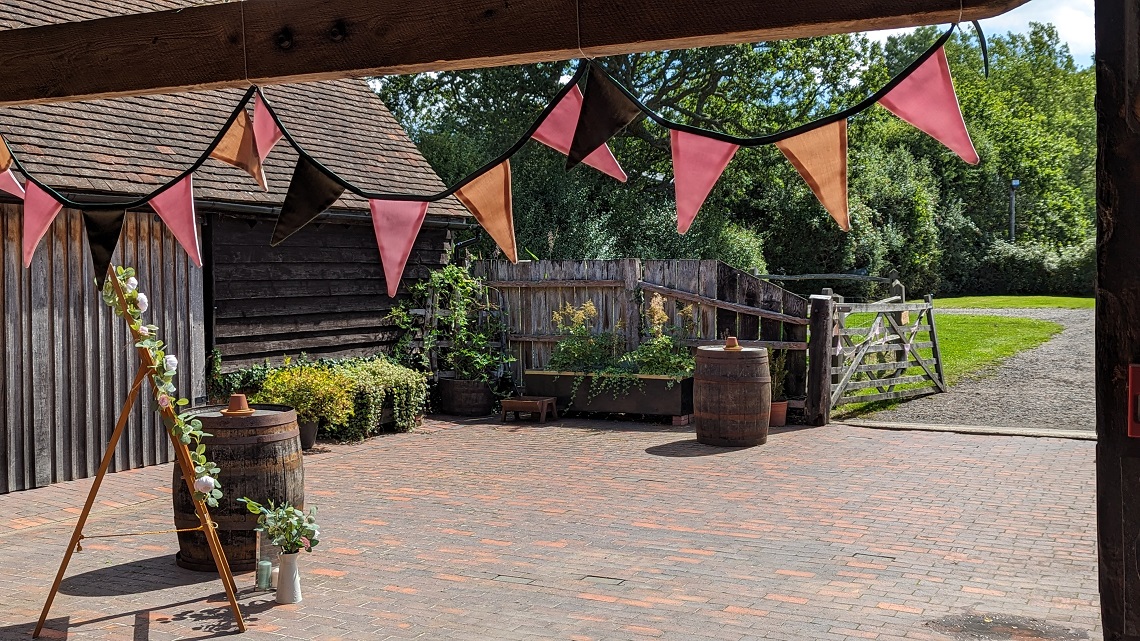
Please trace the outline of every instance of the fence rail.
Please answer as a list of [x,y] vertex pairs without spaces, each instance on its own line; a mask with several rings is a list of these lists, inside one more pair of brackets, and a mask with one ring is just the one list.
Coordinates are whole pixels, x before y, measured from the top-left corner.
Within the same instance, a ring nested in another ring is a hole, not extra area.
[[[598,312],[592,331],[615,332],[624,337],[628,349],[634,349],[641,341],[643,308],[654,293],[661,296],[671,324],[684,329],[682,343],[690,346],[718,344],[727,335],[737,336],[743,345],[787,350],[787,390],[792,399],[802,398],[806,392],[807,300],[767,281],[713,260],[625,260],[523,261],[513,265],[504,261],[478,261],[473,266],[473,273],[499,292],[501,306],[506,312],[510,347],[516,359],[515,372],[518,377],[527,369],[542,369],[548,362],[554,345],[561,337],[553,325],[552,313],[566,304],[577,306],[591,300]],[[803,400],[792,400],[794,406],[802,406]]]

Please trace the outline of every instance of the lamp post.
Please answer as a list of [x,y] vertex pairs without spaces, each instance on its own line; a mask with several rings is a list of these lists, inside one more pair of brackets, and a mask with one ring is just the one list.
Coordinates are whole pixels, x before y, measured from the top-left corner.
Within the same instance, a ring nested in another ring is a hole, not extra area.
[[1015,202],[1016,198],[1015,194],[1020,185],[1020,181],[1017,179],[1011,179],[1010,183],[1009,198],[1009,241],[1014,244],[1015,240],[1016,226],[1015,213]]

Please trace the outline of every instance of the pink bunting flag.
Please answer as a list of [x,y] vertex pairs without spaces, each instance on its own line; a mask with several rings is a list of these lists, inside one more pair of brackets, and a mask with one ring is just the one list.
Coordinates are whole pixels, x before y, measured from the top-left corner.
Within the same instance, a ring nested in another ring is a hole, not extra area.
[[[583,96],[578,87],[574,86],[559,102],[547,116],[532,136],[533,139],[554,149],[565,155],[569,153],[583,103]],[[606,143],[584,158],[584,163],[624,183],[628,178]]]
[[196,266],[202,268],[202,262],[193,194],[192,173],[171,187],[151,199],[148,204],[162,219]]
[[2,173],[0,173],[0,191],[8,193],[22,199],[25,197],[25,189],[17,180],[11,169],[7,169]]
[[258,157],[263,163],[273,147],[283,138],[283,132],[279,128],[258,92],[255,96],[254,117],[253,121],[254,135]]
[[670,134],[674,172],[674,182],[677,206],[677,225],[679,234],[686,233],[713,187],[740,146],[708,137],[677,130],[670,130]]
[[395,298],[403,272],[426,214],[429,202],[419,201],[369,200],[375,234],[385,275],[389,297]]
[[24,267],[30,267],[33,255],[36,247],[47,231],[56,216],[62,208],[62,204],[32,181],[28,181],[24,198],[24,213],[22,246]]
[[933,55],[915,69],[899,84],[880,99],[879,103],[900,118],[933,137],[970,164],[977,164],[980,160],[967,131],[956,95],[944,48],[939,48]]

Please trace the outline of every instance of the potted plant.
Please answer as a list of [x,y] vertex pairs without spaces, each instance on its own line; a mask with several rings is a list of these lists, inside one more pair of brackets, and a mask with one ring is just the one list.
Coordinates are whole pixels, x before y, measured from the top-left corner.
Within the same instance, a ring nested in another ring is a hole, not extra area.
[[297,413],[301,436],[302,449],[310,449],[315,445],[318,428],[322,422],[330,426],[344,425],[353,414],[352,380],[330,368],[309,364],[288,365],[283,368],[274,370],[266,377],[261,389],[255,396],[254,402],[259,403],[288,405],[294,408]]
[[567,304],[553,313],[553,320],[560,337],[553,350],[546,370],[528,370],[524,373],[527,395],[556,396],[560,405],[584,411],[685,416],[692,413],[692,375],[694,364],[690,349],[679,341],[664,309],[664,298],[655,294],[648,304],[645,317],[646,335],[636,349],[627,353],[624,339],[613,332],[598,332],[591,329],[598,312],[590,300],[578,307]]
[[277,603],[286,604],[302,602],[299,569],[297,563],[299,551],[303,549],[309,553],[319,542],[319,527],[315,519],[315,508],[310,510],[307,515],[300,509],[293,507],[287,503],[277,507],[271,499],[266,507],[246,497],[237,500],[245,504],[250,513],[259,514],[257,530],[270,537],[273,544],[279,546],[281,550],[276,599]]
[[502,375],[503,366],[514,360],[506,353],[502,340],[504,329],[497,305],[491,302],[491,291],[486,285],[459,266],[449,265],[431,273],[428,279],[412,287],[413,301],[394,308],[388,317],[394,324],[405,331],[393,351],[401,363],[434,373],[437,379],[441,411],[446,414],[477,416],[491,414],[496,397],[491,386]]
[[785,426],[788,405],[785,382],[787,374],[786,363],[786,351],[772,351],[773,355],[769,363],[771,380],[771,408],[769,426],[774,427]]

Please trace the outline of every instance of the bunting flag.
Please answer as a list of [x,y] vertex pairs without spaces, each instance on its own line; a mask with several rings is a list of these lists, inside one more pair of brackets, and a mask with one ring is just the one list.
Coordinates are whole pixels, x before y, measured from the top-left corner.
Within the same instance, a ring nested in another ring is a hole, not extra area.
[[102,290],[111,261],[119,240],[124,223],[125,215],[125,211],[105,211],[83,212],[83,219],[94,269],[97,286]]
[[269,191],[262,166],[255,134],[254,126],[246,110],[242,109],[211,154],[211,157],[241,169],[250,174],[264,190]]
[[62,208],[62,204],[32,181],[27,181],[24,203],[22,248],[24,267],[30,267],[35,249],[39,242],[45,234],[56,216]]
[[847,170],[847,119],[842,119],[832,124],[816,128],[799,135],[776,142],[778,148],[793,165],[809,186],[819,201],[844,231],[850,231]]
[[369,200],[369,204],[371,212],[374,230],[385,275],[389,298],[395,297],[407,262],[425,217],[429,203],[424,201]]
[[712,138],[677,130],[670,130],[677,212],[677,229],[680,234],[684,234],[688,231],[700,208],[739,147],[735,144],[725,142]]
[[566,170],[573,168],[637,118],[642,113],[639,106],[633,101],[596,66],[591,65],[586,87],[568,155]]
[[944,49],[940,47],[933,55],[915,69],[902,81],[877,102],[899,117],[937,140],[970,164],[977,164],[980,159],[973,145],[965,125],[957,98]]
[[25,191],[23,187],[16,178],[12,170],[10,168],[0,173],[0,191],[8,193],[22,199],[25,197]]
[[344,192],[345,187],[330,177],[305,155],[301,155],[294,170],[290,185],[273,231],[271,246],[276,246],[298,231],[334,204]]
[[193,192],[193,175],[189,174],[176,184],[152,198],[148,204],[161,218],[184,249],[193,263],[198,267],[202,267],[202,262]]
[[[583,97],[581,92],[575,84],[548,114],[541,124],[532,135],[533,139],[554,149],[564,155],[568,155],[582,108]],[[582,162],[624,183],[627,179],[627,175],[621,168],[608,146],[603,144],[584,158]]]
[[253,127],[257,153],[259,160],[263,163],[272,149],[283,138],[283,134],[258,92],[255,96]]
[[471,212],[512,263],[517,263],[517,250],[513,219],[510,162],[506,160],[457,190],[455,194]]
[[11,167],[13,160],[11,153],[7,146],[6,142],[0,137],[0,171],[6,171]]

